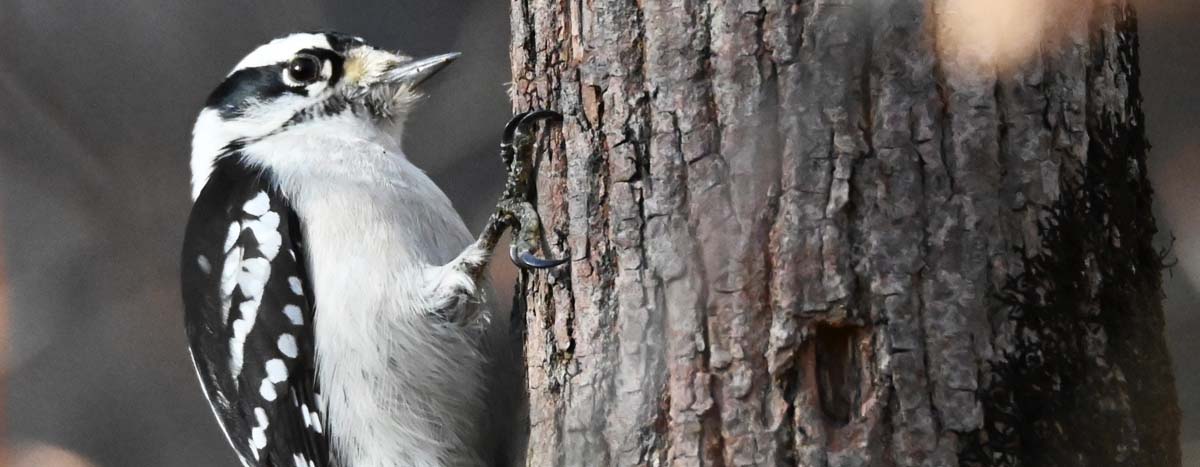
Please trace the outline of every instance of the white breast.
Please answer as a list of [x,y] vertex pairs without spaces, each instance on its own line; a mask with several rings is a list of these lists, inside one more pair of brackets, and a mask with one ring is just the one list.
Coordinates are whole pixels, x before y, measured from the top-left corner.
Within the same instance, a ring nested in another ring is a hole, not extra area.
[[423,303],[423,278],[428,268],[450,262],[471,240],[468,230],[446,197],[427,176],[405,159],[394,141],[377,137],[353,119],[347,119],[339,130],[327,120],[320,122],[320,133],[302,126],[245,148],[247,156],[271,169],[302,220],[316,302],[315,329],[319,382],[334,451],[352,467],[480,465],[478,447],[484,358],[479,349],[481,326],[459,326],[435,318]]

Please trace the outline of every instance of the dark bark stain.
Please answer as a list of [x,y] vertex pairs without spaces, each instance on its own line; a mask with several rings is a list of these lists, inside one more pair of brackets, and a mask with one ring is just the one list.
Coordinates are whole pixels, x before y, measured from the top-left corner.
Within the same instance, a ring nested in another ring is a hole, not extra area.
[[1144,169],[1147,151],[1137,85],[1136,30],[1133,13],[1126,6],[1098,12],[1117,18],[1114,29],[1092,33],[1096,46],[1088,66],[1091,79],[1100,80],[1117,75],[1127,80],[1128,90],[1093,90],[1089,102],[1087,161],[1074,173],[1064,174],[1062,196],[1046,209],[1039,227],[1040,253],[1024,260],[1021,274],[1011,278],[1002,291],[1014,332],[1013,345],[993,367],[984,396],[986,411],[984,428],[963,439],[961,466],[1120,465],[1143,466],[1179,465],[1178,413],[1162,332],[1160,272],[1163,255],[1152,246],[1155,224],[1150,213],[1152,195]]

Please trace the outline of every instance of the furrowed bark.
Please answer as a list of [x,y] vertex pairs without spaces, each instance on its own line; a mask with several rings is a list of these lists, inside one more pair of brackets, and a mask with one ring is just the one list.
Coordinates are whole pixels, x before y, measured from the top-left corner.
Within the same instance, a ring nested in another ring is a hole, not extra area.
[[561,131],[548,138],[539,168],[538,205],[553,246],[550,256],[570,255],[569,266],[526,275],[518,289],[528,326],[526,354],[531,402],[530,466],[639,465],[971,466],[980,465],[1179,465],[1178,412],[1162,330],[1160,255],[1151,242],[1154,232],[1139,91],[1135,13],[1123,0],[1077,1],[1057,36],[1012,68],[988,65],[966,48],[939,39],[949,0],[844,1],[512,0],[512,61],[516,110],[553,109],[567,115]]

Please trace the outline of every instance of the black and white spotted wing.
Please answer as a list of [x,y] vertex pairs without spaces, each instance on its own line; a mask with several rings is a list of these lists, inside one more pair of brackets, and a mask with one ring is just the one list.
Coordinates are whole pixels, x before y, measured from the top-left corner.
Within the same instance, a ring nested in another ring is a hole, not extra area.
[[321,410],[317,407],[313,330],[314,307],[301,245],[298,219],[284,197],[270,185],[270,173],[246,166],[236,154],[218,160],[208,182],[193,206],[183,246],[182,281],[186,328],[194,363],[208,399],[235,450],[247,466],[290,466],[323,467],[329,465],[329,449]]

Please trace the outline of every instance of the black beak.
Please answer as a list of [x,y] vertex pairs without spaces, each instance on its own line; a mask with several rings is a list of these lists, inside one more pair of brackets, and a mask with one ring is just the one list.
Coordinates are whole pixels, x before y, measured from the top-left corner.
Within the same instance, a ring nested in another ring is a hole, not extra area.
[[455,52],[409,61],[387,72],[384,76],[382,82],[404,85],[415,88],[451,63],[462,54]]

